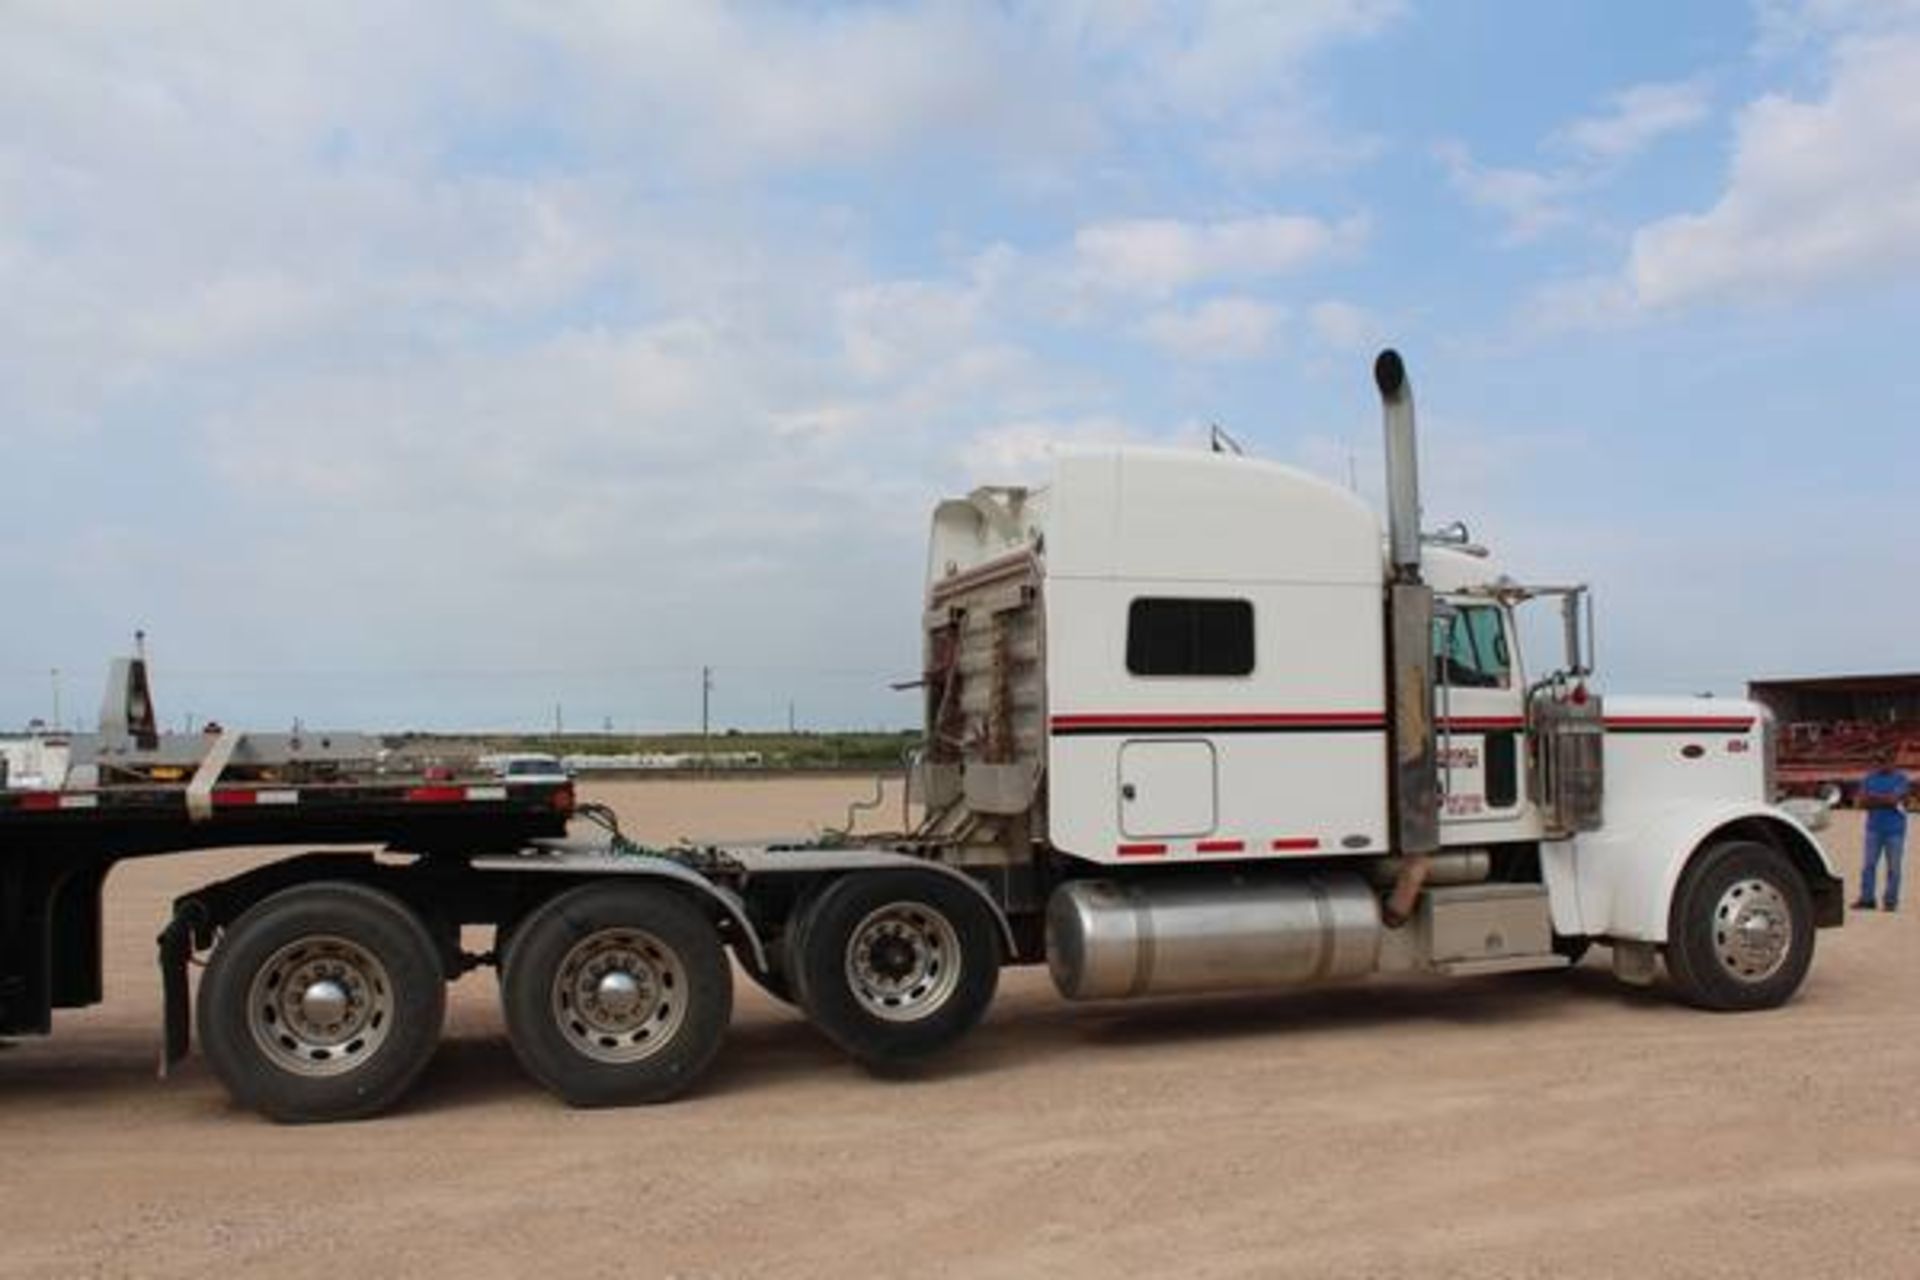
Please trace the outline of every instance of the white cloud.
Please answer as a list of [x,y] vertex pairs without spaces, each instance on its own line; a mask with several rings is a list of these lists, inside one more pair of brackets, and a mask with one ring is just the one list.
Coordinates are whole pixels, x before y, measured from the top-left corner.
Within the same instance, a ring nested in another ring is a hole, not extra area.
[[603,145],[663,149],[694,170],[727,171],[747,166],[850,165],[936,140],[1004,155],[1084,148],[1097,138],[1096,116],[1072,93],[1077,76],[1061,50],[1031,38],[1021,22],[990,8],[943,4],[916,7],[862,6],[826,11],[778,5],[700,4],[637,5],[603,0],[515,6],[520,32],[557,48],[583,77],[576,106]]
[[1824,96],[1807,101],[1770,93],[1744,108],[1738,121],[1734,155],[1725,191],[1709,210],[1661,219],[1636,231],[1625,273],[1636,303],[1656,308],[1742,296],[1791,296],[1846,282],[1888,279],[1920,268],[1920,80],[1920,34],[1843,41],[1835,51],[1831,80]]
[[1223,297],[1208,300],[1192,307],[1163,309],[1147,317],[1140,326],[1142,336],[1165,351],[1184,360],[1206,362],[1244,360],[1266,352],[1285,313],[1283,308],[1248,297]]
[[1435,155],[1445,167],[1451,187],[1471,204],[1501,214],[1505,222],[1504,238],[1511,244],[1532,241],[1551,229],[1571,221],[1573,216],[1568,200],[1584,186],[1583,176],[1571,170],[1548,172],[1521,168],[1488,166],[1475,161],[1466,145],[1452,140],[1436,146]]
[[1076,274],[1082,283],[1095,290],[1150,297],[1167,297],[1186,287],[1218,279],[1249,280],[1287,274],[1356,250],[1366,240],[1370,224],[1362,214],[1334,222],[1306,215],[1267,214],[1252,217],[1208,222],[1193,222],[1167,218],[1133,219],[1090,224],[1076,231],[1073,242]]
[[1149,0],[1028,0],[1019,7],[1040,22],[1056,41],[1079,48],[1093,62],[1125,67],[1132,92],[1164,108],[1220,114],[1266,97],[1295,74],[1304,63],[1336,44],[1373,37],[1405,15],[1405,0],[1198,0],[1173,6]]
[[1370,162],[1385,150],[1385,141],[1377,135],[1342,130],[1330,124],[1326,107],[1317,103],[1288,101],[1254,109],[1218,124],[1201,144],[1201,153],[1216,167],[1228,173],[1254,178],[1271,179],[1299,171],[1346,171]]
[[[1270,342],[1280,308],[1251,296],[1261,283],[1339,259],[1366,241],[1367,220],[1254,211],[1215,219],[1112,220],[1113,208],[1191,209],[1194,193],[1130,150],[1142,136],[1251,172],[1314,163],[1312,57],[1383,27],[1400,6],[1375,2],[1083,8],[1032,2],[826,6],[426,0],[402,10],[346,1],[287,14],[244,4],[11,6],[0,68],[0,453],[40,482],[0,510],[6,589],[67,620],[0,636],[0,668],[41,644],[76,662],[97,651],[91,628],[144,620],[200,666],[432,664],[453,641],[477,664],[529,655],[570,669],[765,658],[767,617],[780,618],[779,650],[797,663],[912,663],[915,612],[872,586],[913,576],[927,500],[967,464],[1001,479],[1045,440],[1124,436],[1101,344],[1137,337],[1150,310],[1158,340],[1224,355]],[[1096,325],[1058,328],[1059,311],[1090,299]],[[933,167],[959,199],[937,204],[920,191]],[[106,494],[70,536],[73,494]],[[1062,217],[1084,223],[1080,239],[1046,239]],[[323,634],[303,624],[318,599],[335,624]],[[1236,293],[1198,306],[1188,294],[1214,285]],[[975,251],[998,234],[1041,241]]]
[[1110,445],[1153,442],[1166,443],[1192,435],[1185,427],[1169,433],[1155,433],[1142,426],[1111,416],[1094,415],[1071,419],[1022,419],[995,424],[974,434],[961,449],[961,463],[976,483],[1009,484],[1015,483],[1036,484],[1046,482],[1054,456],[1063,447]]
[[1327,299],[1314,304],[1307,312],[1308,321],[1315,334],[1325,345],[1343,352],[1357,351],[1377,344],[1382,328],[1372,313],[1357,305],[1338,299]]
[[1920,21],[1920,0],[1757,0],[1758,52],[1763,57],[1782,56],[1803,45],[1841,35],[1875,34],[1908,27]]
[[1400,16],[1406,6],[1399,0],[1203,0],[1198,4],[1145,10],[1135,29],[1142,61],[1164,101],[1185,109],[1220,115],[1243,104],[1248,98],[1268,91],[1292,68],[1333,43],[1375,35]]
[[1627,326],[1636,318],[1635,300],[1629,285],[1617,276],[1594,274],[1554,280],[1536,290],[1523,308],[1525,327],[1537,332],[1556,333],[1572,330],[1595,330]]
[[971,257],[961,281],[906,279],[869,282],[841,291],[834,304],[844,356],[857,375],[869,381],[887,378],[978,341],[997,290],[1019,255],[1008,245],[995,245]]
[[1577,119],[1548,135],[1547,144],[1572,157],[1551,167],[1497,166],[1479,162],[1464,143],[1453,139],[1433,148],[1454,190],[1471,204],[1501,215],[1505,243],[1524,244],[1578,221],[1576,199],[1616,177],[1619,168],[1662,137],[1703,124],[1709,116],[1709,92],[1703,80],[1633,85],[1608,96],[1604,111]]
[[1124,32],[1126,57],[1104,80],[1120,109],[1137,116],[1186,118],[1205,123],[1196,151],[1213,168],[1243,178],[1268,180],[1303,171],[1340,171],[1369,162],[1383,150],[1382,139],[1344,125],[1306,71],[1306,64],[1339,45],[1373,38],[1402,18],[1408,7],[1400,0],[1204,0],[1186,5],[1116,4],[1096,0],[1083,7],[1100,14],[1109,37]]
[[1573,148],[1599,162],[1619,162],[1636,154],[1661,137],[1699,125],[1708,119],[1711,96],[1705,83],[1697,79],[1677,82],[1640,84],[1611,94],[1606,112],[1576,120],[1562,131],[1562,136]]

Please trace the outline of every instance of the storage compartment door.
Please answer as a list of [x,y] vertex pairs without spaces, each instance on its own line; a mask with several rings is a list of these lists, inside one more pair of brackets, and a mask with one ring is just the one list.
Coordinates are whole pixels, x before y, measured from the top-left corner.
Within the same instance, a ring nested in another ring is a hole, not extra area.
[[1217,822],[1215,749],[1205,740],[1147,740],[1123,742],[1119,757],[1119,807],[1121,832],[1129,838],[1195,837],[1212,833]]

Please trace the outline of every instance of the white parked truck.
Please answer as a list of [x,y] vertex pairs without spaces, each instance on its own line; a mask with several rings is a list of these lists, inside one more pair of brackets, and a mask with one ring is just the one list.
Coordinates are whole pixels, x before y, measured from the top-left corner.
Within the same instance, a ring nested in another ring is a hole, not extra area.
[[[643,848],[611,829],[596,839],[397,840],[414,859],[300,858],[184,895],[162,940],[172,1055],[185,1051],[187,955],[212,949],[197,1005],[201,1045],[236,1097],[281,1120],[364,1116],[398,1099],[434,1051],[447,978],[476,963],[497,964],[509,1038],[529,1073],[574,1105],[664,1101],[693,1086],[721,1048],[733,1001],[728,955],[858,1060],[885,1069],[946,1049],[980,1022],[1004,965],[1046,963],[1065,997],[1104,1000],[1331,982],[1391,971],[1467,975],[1565,967],[1599,941],[1624,981],[1652,983],[1662,963],[1679,997],[1710,1010],[1770,1008],[1796,992],[1812,960],[1816,929],[1842,923],[1842,884],[1817,840],[1770,803],[1771,728],[1763,709],[1743,701],[1601,696],[1593,682],[1585,589],[1514,582],[1459,531],[1421,532],[1411,393],[1396,354],[1375,363],[1388,428],[1388,526],[1354,495],[1294,469],[1230,454],[1108,448],[1063,454],[1047,487],[984,489],[935,509],[924,608],[925,746],[911,773],[922,819],[894,836],[776,846]],[[1530,668],[1519,649],[1518,612],[1558,606],[1565,651]],[[457,932],[466,923],[495,927],[492,953],[463,955]]]

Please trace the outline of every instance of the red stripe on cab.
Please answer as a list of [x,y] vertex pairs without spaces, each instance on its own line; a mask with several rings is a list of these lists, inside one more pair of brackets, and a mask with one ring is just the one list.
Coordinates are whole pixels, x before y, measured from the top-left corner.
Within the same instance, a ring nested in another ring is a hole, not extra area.
[[1318,849],[1321,841],[1315,837],[1287,837],[1272,839],[1270,847],[1275,851],[1301,851]]
[[1193,725],[1308,726],[1373,726],[1383,724],[1385,719],[1383,712],[1336,712],[1314,713],[1280,712],[1230,713],[1111,713],[1065,714],[1053,716],[1051,724],[1056,728],[1151,725],[1173,727]]
[[1196,843],[1196,851],[1202,853],[1241,852],[1245,850],[1245,841],[1235,839],[1222,839],[1220,840],[1204,840]]
[[1165,855],[1169,847],[1164,843],[1130,843],[1117,846],[1117,855],[1121,857],[1140,857]]

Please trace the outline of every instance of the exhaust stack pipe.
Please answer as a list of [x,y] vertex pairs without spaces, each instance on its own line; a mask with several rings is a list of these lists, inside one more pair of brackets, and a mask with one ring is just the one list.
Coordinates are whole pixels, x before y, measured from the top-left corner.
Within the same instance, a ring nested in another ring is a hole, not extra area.
[[1389,348],[1378,355],[1373,371],[1383,404],[1387,468],[1389,559],[1392,570],[1386,605],[1389,710],[1392,758],[1390,784],[1393,850],[1408,858],[1383,914],[1390,925],[1401,923],[1411,912],[1428,868],[1427,856],[1440,848],[1440,811],[1432,665],[1433,596],[1420,575],[1421,544],[1417,449],[1412,392],[1400,354]]
[[1383,402],[1390,559],[1397,582],[1419,582],[1421,543],[1417,447],[1413,397],[1403,360],[1394,349],[1384,349],[1375,360],[1374,377]]

